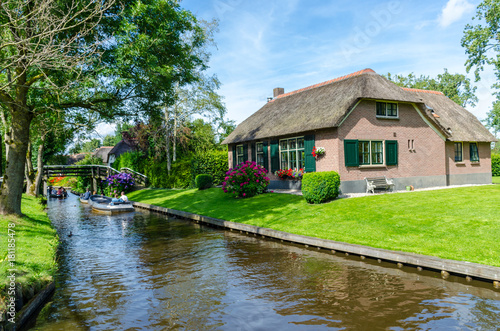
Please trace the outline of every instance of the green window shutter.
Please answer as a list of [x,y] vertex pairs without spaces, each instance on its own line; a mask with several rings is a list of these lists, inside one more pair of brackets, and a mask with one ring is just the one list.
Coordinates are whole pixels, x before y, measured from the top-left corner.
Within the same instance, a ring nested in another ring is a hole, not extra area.
[[385,141],[386,155],[386,165],[397,165],[398,163],[398,142],[394,140],[387,140]]
[[355,167],[359,166],[359,160],[358,151],[359,147],[358,144],[358,140],[344,140],[344,146],[345,166],[348,167]]
[[263,141],[263,154],[264,162],[263,164],[264,168],[268,170],[269,169],[268,158],[268,143],[267,141]]
[[304,144],[305,160],[305,164],[304,171],[307,172],[315,172],[316,170],[316,160],[314,156],[312,154],[313,147],[315,146],[315,136],[313,135],[308,135],[304,137]]
[[236,149],[236,145],[235,143],[232,147],[233,163],[232,167],[234,168],[236,166],[237,160]]
[[248,144],[244,144],[243,147],[243,158],[244,162],[247,161],[248,161]]
[[255,142],[251,144],[251,151],[252,157],[251,161],[257,162],[255,161],[257,161],[256,150],[256,144]]
[[279,170],[279,142],[278,140],[274,140],[272,141],[271,142],[271,167],[271,173],[275,173],[274,172]]

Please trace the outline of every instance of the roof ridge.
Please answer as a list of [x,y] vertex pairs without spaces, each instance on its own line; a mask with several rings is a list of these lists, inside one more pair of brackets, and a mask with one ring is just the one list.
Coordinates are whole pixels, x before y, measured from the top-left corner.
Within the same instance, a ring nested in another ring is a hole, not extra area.
[[308,90],[330,84],[336,82],[340,81],[356,76],[367,73],[375,73],[375,71],[369,68],[367,68],[350,74],[339,77],[323,82],[306,87],[286,93],[279,95],[272,100],[269,102],[271,102],[279,98],[285,97],[291,95]]
[[419,89],[403,87],[401,87],[403,90],[411,92],[418,92],[434,94],[440,95],[444,95],[444,93],[440,91],[429,90]]

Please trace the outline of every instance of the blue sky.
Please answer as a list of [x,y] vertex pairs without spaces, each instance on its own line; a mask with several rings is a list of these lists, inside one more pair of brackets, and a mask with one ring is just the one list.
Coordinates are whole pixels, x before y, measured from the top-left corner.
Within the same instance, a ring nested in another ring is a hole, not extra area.
[[[461,44],[464,28],[475,13],[479,0],[426,0],[414,1],[322,0],[184,0],[180,4],[201,19],[210,20],[214,18],[219,19],[219,31],[215,36],[217,48],[213,48],[209,72],[217,74],[222,84],[219,92],[224,98],[228,111],[228,118],[240,123],[265,104],[274,87],[283,87],[287,92],[328,80],[370,67],[380,74],[410,74],[436,76],[447,68],[450,73],[466,74],[464,64],[467,58]],[[476,107],[467,109],[480,119],[485,118],[493,100],[491,86],[495,78],[491,69],[487,69],[480,82],[476,83],[479,101]],[[472,71],[468,76],[473,80]]]
[[[272,94],[273,87],[284,87],[287,92],[324,81],[369,67],[380,74],[407,74],[411,73],[435,76],[447,68],[452,73],[466,73],[464,65],[466,57],[461,41],[465,25],[470,22],[480,1],[454,0],[387,1],[313,0],[251,0],[183,0],[181,5],[203,19],[217,18],[220,22],[220,31],[215,37],[217,48],[213,50],[210,64],[212,72],[217,74],[222,83],[221,93],[225,98],[229,118],[234,119],[239,123],[261,107]],[[480,101],[477,107],[469,109],[480,119],[485,118],[492,101],[490,86],[494,77],[489,71],[477,85]]]

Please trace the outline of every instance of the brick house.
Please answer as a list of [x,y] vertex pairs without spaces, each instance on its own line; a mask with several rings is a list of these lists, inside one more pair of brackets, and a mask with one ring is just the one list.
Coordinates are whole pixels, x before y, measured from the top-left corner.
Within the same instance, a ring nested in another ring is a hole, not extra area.
[[[291,181],[281,181],[272,174],[279,169],[304,168],[306,172],[335,170],[340,175],[342,193],[366,192],[365,177],[386,176],[394,180],[396,190],[401,190],[412,184],[415,188],[467,184],[482,184],[491,183],[491,142],[497,140],[474,115],[445,96],[441,92],[401,88],[368,68],[346,76],[287,93],[281,88],[274,89],[274,98],[239,125],[222,143],[228,145],[229,166],[248,160],[256,161],[270,171],[271,187],[290,187],[294,185]],[[312,154],[313,146],[326,148],[325,154],[316,158]]]

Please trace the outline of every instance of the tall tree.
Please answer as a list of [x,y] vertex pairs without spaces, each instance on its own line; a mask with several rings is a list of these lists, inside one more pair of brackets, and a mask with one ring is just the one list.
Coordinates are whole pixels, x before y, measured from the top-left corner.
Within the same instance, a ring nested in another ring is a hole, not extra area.
[[[466,62],[466,68],[468,73],[473,67],[476,78],[476,82],[480,80],[480,72],[484,70],[484,65],[493,65],[498,80],[500,80],[500,2],[497,0],[483,0],[478,6],[473,20],[479,21],[476,25],[467,24],[464,30],[464,35],[461,41],[463,47],[465,47],[468,58]],[[496,82],[492,87],[500,88],[499,82]]]
[[477,21],[476,25],[467,24],[464,30],[464,35],[461,41],[462,45],[465,49],[468,56],[466,63],[467,73],[474,68],[476,81],[480,80],[481,73],[485,66],[493,66],[496,77],[496,81],[491,87],[497,90],[495,93],[497,99],[492,106],[492,110],[488,113],[486,121],[488,127],[496,132],[500,132],[500,92],[498,91],[500,88],[500,1],[496,0],[483,0],[478,6],[473,20]]
[[461,74],[450,74],[445,67],[443,74],[438,74],[436,78],[432,78],[428,76],[421,75],[418,77],[411,73],[407,76],[399,75],[392,76],[389,72],[386,77],[397,85],[399,86],[411,88],[432,90],[439,91],[455,102],[465,108],[467,105],[474,106],[478,99],[476,95],[475,96],[476,87],[471,84],[470,79]]
[[6,144],[7,165],[0,197],[0,214],[21,213],[21,197],[27,148],[32,120],[41,114],[64,112],[67,120],[76,123],[94,122],[98,119],[110,120],[118,116],[135,115],[156,110],[157,103],[170,104],[173,100],[171,91],[175,83],[183,85],[196,80],[195,73],[206,68],[203,58],[198,57],[195,50],[206,42],[204,31],[190,12],[183,10],[175,0],[124,0],[120,1],[64,0],[3,0],[0,9],[0,113],[5,131],[4,140]]

